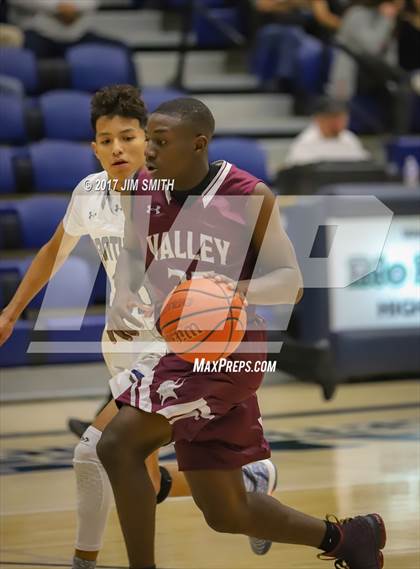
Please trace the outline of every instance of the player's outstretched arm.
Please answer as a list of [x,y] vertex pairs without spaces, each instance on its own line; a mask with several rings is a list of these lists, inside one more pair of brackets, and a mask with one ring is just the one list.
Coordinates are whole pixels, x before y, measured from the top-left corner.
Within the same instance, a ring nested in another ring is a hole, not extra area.
[[263,272],[263,276],[254,278],[249,281],[243,281],[239,283],[239,288],[246,292],[247,299],[250,304],[293,304],[299,301],[303,292],[303,282],[293,246],[282,226],[277,200],[269,188],[264,183],[258,183],[252,195],[263,197],[262,206],[260,200],[249,200],[248,213],[250,221],[257,219],[252,239],[253,244],[259,253],[257,263]]
[[68,257],[76,245],[80,237],[71,236],[64,231],[63,223],[61,222],[58,226],[53,236],[39,251],[35,257],[13,297],[9,303],[2,311],[0,315],[0,346],[5,343],[12,333],[15,323],[29,303],[34,297],[47,283]]

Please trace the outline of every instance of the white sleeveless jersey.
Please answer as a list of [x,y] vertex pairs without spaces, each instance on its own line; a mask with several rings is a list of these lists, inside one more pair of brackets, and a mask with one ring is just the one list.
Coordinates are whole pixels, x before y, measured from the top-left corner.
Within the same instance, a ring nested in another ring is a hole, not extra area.
[[[115,291],[114,278],[118,256],[123,246],[124,227],[125,219],[119,192],[112,190],[112,180],[110,183],[106,171],[102,171],[88,176],[79,183],[74,190],[63,220],[64,229],[67,234],[80,237],[86,235],[90,236],[98,252],[108,276],[111,287],[110,296],[112,301]],[[146,289],[142,288],[139,292],[143,302],[149,302],[149,297]],[[148,327],[153,319],[146,319]],[[159,337],[156,331],[152,336]]]
[[124,225],[124,216],[119,193],[107,188],[108,180],[108,174],[104,171],[87,176],[81,181],[74,190],[63,221],[65,232],[73,236],[89,235],[95,245],[111,283],[111,292],[114,293],[114,276],[118,257],[123,245]]

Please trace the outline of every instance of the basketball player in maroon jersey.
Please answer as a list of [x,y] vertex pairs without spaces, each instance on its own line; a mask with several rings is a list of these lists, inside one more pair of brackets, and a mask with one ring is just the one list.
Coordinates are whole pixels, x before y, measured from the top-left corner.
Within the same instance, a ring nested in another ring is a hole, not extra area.
[[[180,469],[184,470],[195,501],[210,527],[219,532],[238,533],[275,542],[312,546],[321,550],[327,559],[335,560],[335,566],[350,569],[382,569],[386,535],[383,521],[378,514],[361,515],[343,522],[317,519],[287,507],[264,493],[246,493],[240,468],[243,464],[269,457],[269,448],[263,434],[256,392],[262,380],[262,373],[193,373],[193,365],[168,352],[149,374],[137,369],[110,382],[120,411],[105,430],[98,446],[98,454],[110,478],[125,539],[131,569],[154,569],[155,496],[145,465],[146,457],[158,448],[173,440]],[[258,345],[259,354],[236,351],[230,359],[264,360],[265,331],[252,306],[260,304],[293,304],[300,294],[302,282],[293,248],[282,227],[274,196],[262,182],[227,162],[208,164],[208,144],[214,132],[214,119],[208,108],[196,99],[182,98],[162,104],[149,118],[147,129],[146,163],[148,172],[140,175],[143,190],[134,207],[132,224],[126,223],[125,248],[120,256],[118,270],[120,291],[129,284],[135,290],[144,277],[144,264],[158,304],[176,284],[172,277],[184,275],[189,278],[195,270],[210,270],[237,281],[237,290],[245,294],[248,302],[248,327],[243,344]],[[174,188],[159,192],[143,180],[174,179]],[[250,234],[251,245],[239,259],[240,245]],[[262,271],[252,279],[257,255]],[[140,233],[147,215],[149,230],[145,236]],[[127,280],[129,265],[137,267]],[[119,307],[115,306],[113,316],[117,323]],[[189,216],[184,216],[183,205],[190,208]],[[166,394],[165,385],[172,387]]]

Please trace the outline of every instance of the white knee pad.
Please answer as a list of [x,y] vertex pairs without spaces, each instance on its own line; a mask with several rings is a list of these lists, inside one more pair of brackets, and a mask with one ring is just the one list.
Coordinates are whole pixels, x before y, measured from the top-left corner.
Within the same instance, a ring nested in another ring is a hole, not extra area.
[[91,426],[84,433],[75,449],[73,462],[77,485],[77,512],[78,522],[75,548],[84,551],[100,551],[102,544],[103,536],[112,502],[112,489],[107,475],[96,453],[96,446],[102,434],[98,429]]

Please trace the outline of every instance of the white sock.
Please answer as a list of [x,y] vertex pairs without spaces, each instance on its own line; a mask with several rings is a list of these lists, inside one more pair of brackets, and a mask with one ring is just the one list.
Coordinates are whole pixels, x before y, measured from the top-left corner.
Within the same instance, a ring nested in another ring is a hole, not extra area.
[[77,533],[75,548],[82,551],[98,551],[102,548],[103,536],[112,502],[112,489],[107,475],[96,453],[96,446],[103,433],[91,425],[84,433],[75,449],[73,462],[77,485],[77,514],[78,518]]

